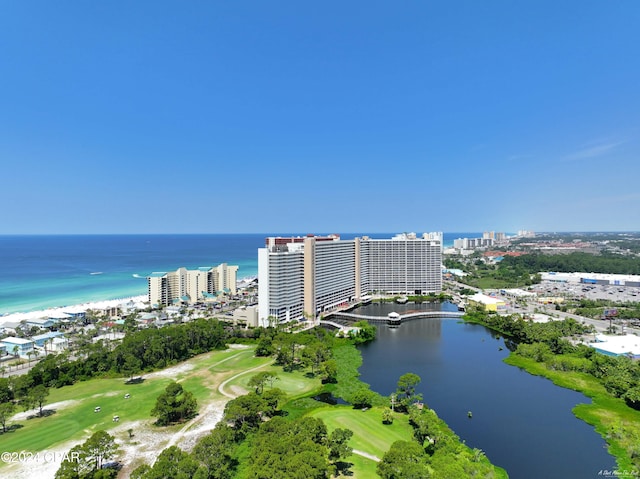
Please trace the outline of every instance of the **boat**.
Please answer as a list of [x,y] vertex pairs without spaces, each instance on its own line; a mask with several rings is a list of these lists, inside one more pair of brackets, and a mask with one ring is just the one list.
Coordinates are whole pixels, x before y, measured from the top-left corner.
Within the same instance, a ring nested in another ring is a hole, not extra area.
[[88,274],[92,275],[100,275],[104,273],[102,272],[92,272]]
[[408,298],[406,296],[402,296],[395,299],[396,303],[400,304],[404,304],[408,302]]

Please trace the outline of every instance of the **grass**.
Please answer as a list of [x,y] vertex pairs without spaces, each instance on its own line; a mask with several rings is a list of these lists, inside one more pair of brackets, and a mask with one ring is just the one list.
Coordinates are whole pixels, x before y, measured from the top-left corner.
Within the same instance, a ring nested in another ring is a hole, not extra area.
[[[91,433],[101,429],[108,431],[117,425],[121,426],[126,422],[153,419],[150,414],[157,398],[171,380],[176,380],[182,384],[184,388],[192,392],[201,406],[211,400],[224,398],[217,390],[217,386],[225,379],[245,369],[265,364],[264,358],[253,358],[253,347],[247,349],[218,351],[204,354],[185,362],[192,366],[170,377],[152,377],[138,384],[125,384],[125,378],[94,379],[58,389],[51,389],[44,408],[48,409],[47,405],[64,401],[74,401],[71,405],[61,408],[48,417],[11,421],[8,425],[19,424],[21,427],[11,432],[0,434],[0,451],[18,452],[24,450],[34,452],[45,450],[63,442],[71,440],[81,440]],[[113,422],[113,415],[119,415],[120,423]],[[97,405],[101,408],[100,412],[93,412]],[[128,399],[123,399],[126,393],[132,396]]]
[[[272,359],[268,358],[254,358],[264,363],[260,369],[252,371],[248,369],[243,375],[242,373],[226,384],[230,388],[236,386],[248,391],[253,390],[248,384],[251,378],[259,372],[272,372],[278,377],[273,383],[273,388],[278,388],[284,391],[287,395],[287,400],[293,400],[313,393],[322,387],[320,379],[316,377],[310,377],[303,371],[296,370],[291,372],[283,372],[282,368],[273,364]],[[264,388],[269,389],[271,385],[267,384]]]
[[323,420],[329,431],[339,428],[346,428],[352,430],[354,434],[350,441],[350,445],[355,449],[363,451],[381,458],[390,447],[392,443],[398,440],[410,441],[413,436],[413,428],[409,425],[408,416],[401,414],[395,414],[395,421],[387,426],[382,423],[382,407],[371,408],[365,411],[347,406],[332,406],[322,408],[312,411],[309,415]]
[[611,396],[597,379],[585,373],[549,370],[544,364],[512,353],[505,361],[508,364],[519,367],[532,374],[546,377],[559,386],[578,391],[591,398],[591,404],[580,404],[573,408],[573,412],[576,417],[594,426],[596,431],[605,439],[609,446],[609,452],[616,457],[617,465],[619,470],[638,470],[637,456],[634,463],[631,450],[638,452],[637,448],[640,441],[640,412],[628,407],[624,400]]
[[[329,433],[337,428],[348,428],[354,433],[348,444],[355,449],[375,456],[381,459],[394,441],[400,440],[411,441],[413,437],[413,429],[409,424],[407,415],[396,414],[392,424],[384,425],[382,421],[382,415],[383,407],[376,407],[364,411],[347,406],[333,406],[319,408],[308,414],[310,416],[322,419],[327,426]],[[354,453],[345,460],[353,464],[351,468],[355,478],[364,478],[379,477],[376,472],[377,462],[373,460]]]

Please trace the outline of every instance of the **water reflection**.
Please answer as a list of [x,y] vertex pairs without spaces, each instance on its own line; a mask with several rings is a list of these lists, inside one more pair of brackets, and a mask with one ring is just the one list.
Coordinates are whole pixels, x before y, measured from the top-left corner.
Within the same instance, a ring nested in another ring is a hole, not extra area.
[[[603,439],[587,424],[574,417],[571,410],[576,404],[591,401],[582,394],[556,386],[546,379],[534,376],[502,362],[514,345],[505,343],[501,337],[481,326],[466,324],[454,319],[421,319],[406,322],[394,329],[379,324],[377,341],[361,347],[363,362],[360,378],[381,394],[388,395],[395,390],[397,379],[406,372],[414,372],[423,378],[419,390],[424,394],[425,402],[436,411],[469,446],[483,449],[492,462],[505,468],[512,478],[596,478],[602,469],[615,469],[615,460],[607,453]],[[402,305],[367,305],[380,310],[392,307],[397,312]],[[473,411],[472,419],[468,417],[468,411]],[[373,314],[370,310],[360,314]]]

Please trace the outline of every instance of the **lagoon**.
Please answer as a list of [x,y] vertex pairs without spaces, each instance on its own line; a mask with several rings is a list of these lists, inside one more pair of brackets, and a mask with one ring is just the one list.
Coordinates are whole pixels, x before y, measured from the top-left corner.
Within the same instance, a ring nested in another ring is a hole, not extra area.
[[[506,469],[511,479],[541,478],[584,479],[601,477],[600,470],[615,471],[615,458],[608,453],[603,439],[592,427],[574,416],[571,410],[578,403],[589,403],[590,399],[580,393],[556,386],[549,380],[529,374],[502,361],[510,353],[503,338],[480,325],[465,324],[456,319],[431,319],[409,320],[397,328],[379,324],[376,341],[360,347],[364,362],[360,370],[362,380],[370,384],[372,389],[384,395],[390,395],[396,388],[397,379],[406,372],[416,373],[423,379],[417,390],[423,393],[425,403],[434,410],[469,447],[482,449],[493,463]],[[436,309],[453,310],[456,305],[427,303],[422,305],[372,304],[356,309],[353,313],[385,316],[392,311],[401,312],[418,309],[432,310]]]

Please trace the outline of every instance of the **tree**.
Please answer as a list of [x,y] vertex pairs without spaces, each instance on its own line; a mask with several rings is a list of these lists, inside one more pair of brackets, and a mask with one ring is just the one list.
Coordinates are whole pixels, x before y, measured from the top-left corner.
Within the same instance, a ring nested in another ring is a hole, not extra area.
[[382,420],[383,424],[392,424],[394,419],[392,410],[388,408],[387,408],[383,410],[382,415]]
[[197,402],[192,393],[183,389],[181,385],[175,382],[171,382],[166,388],[164,393],[157,398],[155,407],[150,413],[158,418],[156,424],[162,426],[185,420],[194,417],[197,411]]
[[418,443],[411,441],[395,441],[384,455],[381,461],[378,463],[376,471],[382,479],[425,479],[431,476],[428,466],[427,460],[427,456],[422,448]]
[[264,404],[264,414],[270,417],[274,416],[277,412],[281,403],[286,397],[286,393],[278,388],[273,388],[266,391],[262,394],[262,400]]
[[622,396],[630,407],[636,409],[640,409],[640,386],[636,386],[631,388]]
[[90,466],[86,461],[86,456],[82,445],[78,444],[71,449],[67,454],[68,459],[63,460],[55,475],[55,479],[73,479],[88,478],[92,476],[92,470]]
[[42,417],[42,409],[46,402],[47,396],[49,396],[49,388],[39,383],[38,385],[30,389],[25,396],[22,401],[24,405],[24,410],[27,411],[36,407],[38,408],[38,416]]
[[74,446],[67,454],[55,476],[56,479],[84,479],[113,478],[118,472],[112,469],[108,470],[102,468],[109,461],[114,458],[118,450],[118,446],[115,442],[115,438],[110,435],[104,430],[97,431],[81,445]]
[[249,387],[254,387],[257,394],[262,394],[264,389],[264,385],[268,382],[273,386],[273,382],[277,379],[277,375],[271,372],[260,372],[252,377],[249,381],[248,384]]
[[420,401],[422,399],[422,395],[416,393],[415,388],[421,382],[421,378],[417,375],[413,373],[406,373],[399,378],[397,385],[397,396],[399,409],[407,411],[409,406],[414,402]]
[[328,460],[335,464],[346,458],[352,454],[353,448],[348,445],[348,441],[353,435],[353,431],[347,429],[337,428],[329,435],[328,442],[329,451]]
[[230,479],[234,474],[238,464],[237,453],[237,447],[235,431],[225,424],[218,423],[214,429],[197,443],[193,452],[194,457],[206,468],[208,478],[213,479]]
[[0,403],[0,423],[2,426],[3,433],[5,433],[7,430],[6,426],[8,421],[13,414],[15,410],[15,405],[11,402],[6,402],[4,403]]
[[271,338],[267,337],[261,337],[258,342],[257,346],[255,350],[255,355],[259,357],[267,357],[272,355],[274,351]]
[[124,363],[121,368],[122,372],[128,375],[130,379],[137,373],[141,371],[142,367],[142,361],[138,357],[131,353],[125,356]]
[[355,392],[352,396],[350,401],[354,408],[369,408],[372,406],[374,395],[374,393],[367,388],[363,387]]
[[305,366],[310,366],[312,374],[315,374],[316,370],[320,369],[322,363],[328,359],[329,359],[331,353],[329,348],[324,344],[318,341],[304,347],[302,354],[302,359]]
[[353,332],[350,331],[349,336],[355,344],[361,344],[369,342],[375,339],[377,333],[377,329],[375,325],[370,325],[368,321],[364,320],[363,321],[359,321],[354,324],[355,327],[359,328],[357,331]]
[[104,464],[114,457],[118,449],[118,445],[115,442],[115,438],[103,430],[98,430],[83,444],[83,449],[85,456],[87,462],[92,465],[93,470],[96,471],[102,468]]
[[207,477],[198,473],[199,466],[197,462],[193,457],[176,446],[171,446],[161,452],[152,468],[148,470],[141,477],[145,479],[163,479],[167,478],[176,479],[185,479]]
[[334,359],[330,359],[323,362],[320,367],[321,372],[322,376],[322,381],[325,383],[335,383],[337,378],[338,368],[337,361]]
[[261,425],[254,438],[249,461],[249,472],[247,477],[251,479],[279,478],[296,479],[324,479],[329,477],[329,469],[326,426],[320,419],[308,417],[292,420],[277,417]]
[[224,414],[225,420],[232,423],[235,430],[240,431],[244,434],[250,430],[256,429],[261,422],[261,415],[265,408],[265,403],[261,396],[255,393],[251,393],[239,397],[228,402],[225,407]]

